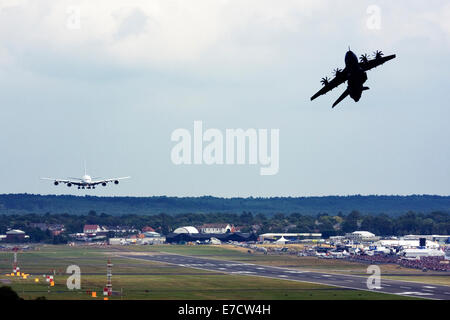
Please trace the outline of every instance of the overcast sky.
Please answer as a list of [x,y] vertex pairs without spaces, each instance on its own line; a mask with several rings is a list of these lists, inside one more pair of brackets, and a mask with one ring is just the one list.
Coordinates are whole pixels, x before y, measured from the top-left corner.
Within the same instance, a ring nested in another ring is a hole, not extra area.
[[[450,2],[434,0],[429,1],[213,0],[130,0],[70,0],[0,0],[0,193],[78,194],[147,196],[152,195],[197,196],[296,196],[364,194],[450,194],[450,107],[449,102]],[[174,165],[171,160],[171,133],[179,127],[193,131],[194,120],[202,120],[204,129],[280,129],[280,161],[278,175],[260,176],[259,165]],[[386,54],[397,54],[397,58],[368,73],[367,90],[358,104],[348,98],[332,110],[331,105],[344,90],[344,85],[312,102],[308,99],[321,87],[320,79],[337,67],[344,68],[344,56],[348,46],[358,55],[380,49]],[[40,177],[80,177],[86,160],[89,175],[96,177],[133,176],[120,184],[85,192],[40,180]]]

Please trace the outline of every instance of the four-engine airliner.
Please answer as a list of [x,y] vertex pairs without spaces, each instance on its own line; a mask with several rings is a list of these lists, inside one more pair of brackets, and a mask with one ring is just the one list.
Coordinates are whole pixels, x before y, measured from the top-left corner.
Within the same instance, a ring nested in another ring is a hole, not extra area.
[[343,70],[338,68],[334,70],[335,77],[331,81],[328,77],[322,78],[321,82],[324,87],[311,97],[311,101],[315,99],[319,96],[325,94],[346,81],[348,82],[347,89],[342,94],[334,103],[331,108],[333,108],[345,98],[349,95],[357,103],[360,99],[363,91],[370,89],[364,85],[368,78],[366,71],[370,70],[390,60],[394,59],[397,55],[391,55],[383,57],[384,54],[380,51],[374,52],[373,59],[369,59],[367,54],[361,55],[359,62],[356,55],[349,49],[345,56],[345,67]]
[[56,186],[62,183],[66,184],[69,188],[73,185],[78,187],[78,189],[95,189],[95,185],[100,185],[105,186],[109,183],[119,184],[119,180],[127,179],[131,177],[127,177],[111,178],[105,179],[93,178],[86,173],[86,167],[85,172],[83,176],[80,178],[57,179],[55,178],[41,178],[41,179],[54,181],[54,185]]

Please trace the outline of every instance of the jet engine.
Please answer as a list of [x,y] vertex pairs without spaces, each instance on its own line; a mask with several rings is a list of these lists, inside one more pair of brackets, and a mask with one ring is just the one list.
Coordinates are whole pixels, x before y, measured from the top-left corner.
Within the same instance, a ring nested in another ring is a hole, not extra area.
[[54,183],[55,186],[59,185],[59,183],[60,182],[56,181]]
[[116,180],[114,182],[116,185],[120,183],[118,182],[120,181]]

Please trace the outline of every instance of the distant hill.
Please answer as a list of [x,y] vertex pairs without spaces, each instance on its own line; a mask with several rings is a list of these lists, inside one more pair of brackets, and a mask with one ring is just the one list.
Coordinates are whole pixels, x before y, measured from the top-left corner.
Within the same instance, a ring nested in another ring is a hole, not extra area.
[[396,215],[411,211],[426,213],[437,211],[450,212],[450,196],[421,195],[399,196],[362,196],[358,195],[346,196],[302,197],[246,198],[221,198],[209,196],[197,197],[168,197],[164,196],[152,197],[109,197],[58,195],[10,194],[1,194],[0,199],[0,214],[15,214],[34,213],[38,214],[53,213],[85,214],[92,210],[98,213],[106,213],[112,215],[132,214],[145,215],[164,213],[170,214],[185,213],[241,213],[246,210],[255,214],[259,213],[268,214],[283,213],[287,214],[296,213],[307,215],[315,215],[319,213],[337,214],[341,212],[346,214],[354,210],[367,214],[374,214],[385,213],[391,215]]

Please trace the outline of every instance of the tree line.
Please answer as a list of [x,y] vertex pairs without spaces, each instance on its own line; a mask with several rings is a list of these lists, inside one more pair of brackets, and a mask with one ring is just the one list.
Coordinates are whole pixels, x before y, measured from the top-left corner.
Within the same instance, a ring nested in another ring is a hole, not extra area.
[[435,211],[450,212],[450,196],[420,195],[399,196],[389,195],[382,196],[376,195],[363,196],[359,195],[343,196],[301,197],[282,197],[260,198],[256,197],[240,198],[224,198],[208,196],[196,197],[170,197],[164,196],[142,197],[108,197],[61,195],[9,194],[0,194],[0,214],[20,214],[35,213],[39,214],[52,213],[84,214],[90,210],[98,212],[105,212],[111,215],[137,214],[150,215],[162,213],[177,214],[194,212],[201,213],[233,213],[245,211],[249,211],[255,214],[260,213],[268,215],[273,215],[277,213],[290,214],[295,212],[305,215],[316,215],[325,211],[331,215],[337,215],[340,211],[348,215],[353,209],[361,212],[375,214],[384,213],[390,215],[398,215],[410,211],[428,213]]
[[[196,213],[142,215],[128,214],[119,216],[96,212],[92,210],[83,215],[61,214],[48,214],[0,215],[0,234],[4,234],[9,229],[20,229],[26,232],[33,242],[44,242],[63,243],[67,241],[67,234],[82,232],[84,224],[96,224],[104,226],[126,226],[141,229],[146,226],[150,226],[165,236],[180,226],[198,226],[208,223],[228,223],[240,228],[240,232],[254,232],[258,234],[270,232],[315,233],[322,233],[323,237],[341,235],[358,230],[368,231],[380,236],[400,236],[408,234],[433,234],[450,235],[450,213],[438,211],[426,213],[407,212],[401,215],[394,217],[384,214],[375,215],[365,214],[355,210],[348,214],[341,213],[334,215],[324,213],[313,216],[296,213],[288,214],[278,213],[273,215],[257,214],[247,211],[240,213],[212,213],[208,214]],[[63,224],[66,230],[63,235],[53,236],[49,230],[45,231],[33,227],[32,223]]]

